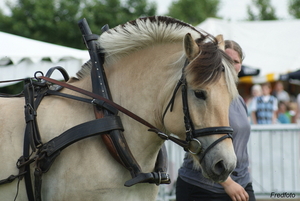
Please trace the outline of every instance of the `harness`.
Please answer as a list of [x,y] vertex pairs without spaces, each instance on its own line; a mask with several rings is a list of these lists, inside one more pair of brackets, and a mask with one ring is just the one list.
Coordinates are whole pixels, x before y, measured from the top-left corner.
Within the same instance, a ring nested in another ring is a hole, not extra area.
[[[9,183],[18,178],[20,180],[25,178],[25,183],[28,199],[31,201],[41,201],[42,174],[46,173],[49,170],[55,159],[65,148],[74,143],[88,137],[100,135],[105,143],[110,152],[117,161],[130,171],[132,179],[125,182],[125,186],[130,186],[140,183],[170,184],[170,180],[169,176],[166,172],[167,168],[166,149],[164,145],[159,152],[154,172],[147,173],[143,173],[140,167],[131,153],[123,134],[124,129],[120,118],[118,114],[119,111],[148,127],[150,131],[155,133],[164,140],[170,140],[183,148],[193,154],[201,154],[200,163],[208,151],[212,149],[218,143],[227,138],[232,138],[233,129],[229,127],[213,127],[201,129],[195,129],[189,112],[187,90],[187,82],[183,72],[188,63],[187,61],[183,68],[182,76],[176,86],[170,101],[165,110],[163,116],[163,121],[168,110],[172,111],[176,95],[180,87],[182,91],[182,97],[184,117],[184,121],[186,129],[186,141],[182,140],[166,134],[145,120],[119,105],[113,102],[103,66],[104,60],[104,55],[100,53],[95,41],[98,39],[98,35],[92,34],[85,19],[78,22],[85,42],[89,50],[92,64],[92,79],[93,93],[68,84],[64,82],[57,81],[50,78],[54,70],[59,70],[63,75],[66,82],[70,78],[62,67],[52,67],[45,76],[41,72],[37,72],[34,79],[25,79],[24,91],[25,103],[25,113],[26,127],[24,137],[23,155],[19,159],[17,163],[19,174],[10,176],[6,179],[0,180],[0,184]],[[67,130],[60,135],[45,143],[42,143],[36,119],[37,113],[37,109],[43,98],[48,95],[54,95],[72,99],[95,105],[94,106],[95,115],[96,119],[76,126]],[[226,134],[204,149],[197,137],[219,134],[225,134]],[[59,92],[63,88],[67,88],[85,95],[90,98],[84,98]],[[35,179],[33,188],[31,179],[30,166],[34,161],[36,164],[34,175]],[[108,27],[104,27],[104,32]]]

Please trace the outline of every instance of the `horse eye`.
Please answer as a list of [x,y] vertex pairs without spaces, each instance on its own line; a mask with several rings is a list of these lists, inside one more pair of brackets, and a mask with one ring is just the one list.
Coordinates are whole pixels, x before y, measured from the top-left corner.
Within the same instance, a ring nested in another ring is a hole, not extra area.
[[206,100],[207,96],[205,91],[200,90],[198,91],[194,91],[195,96],[199,99]]

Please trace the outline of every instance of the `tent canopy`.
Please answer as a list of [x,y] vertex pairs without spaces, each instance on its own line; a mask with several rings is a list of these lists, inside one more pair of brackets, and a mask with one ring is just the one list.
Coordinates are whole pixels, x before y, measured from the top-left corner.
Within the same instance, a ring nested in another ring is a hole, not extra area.
[[[256,68],[260,70],[260,76],[266,76],[272,73],[275,80],[281,74],[285,74],[300,69],[300,58],[299,54],[300,50],[300,46],[298,42],[300,22],[300,20],[292,20],[262,21],[229,21],[209,18],[197,26],[197,28],[201,29],[211,34],[215,35],[222,34],[225,40],[228,39],[238,42],[241,46],[245,54],[245,58],[243,64],[250,67]],[[263,80],[256,78],[256,82],[260,82]]]
[[[60,66],[64,67],[71,76],[75,76],[76,72],[80,69],[82,64],[88,60],[89,60],[89,53],[85,50],[81,50],[48,43],[34,40],[10,34],[2,32],[0,32],[0,80],[7,80],[23,78],[28,77],[32,77],[35,71],[41,71],[45,73],[51,67],[56,66]],[[0,87],[11,84],[12,83],[5,83],[0,85]],[[58,79],[58,75],[54,75],[54,79]],[[81,42],[80,37],[77,42]],[[47,59],[45,62],[45,58]]]

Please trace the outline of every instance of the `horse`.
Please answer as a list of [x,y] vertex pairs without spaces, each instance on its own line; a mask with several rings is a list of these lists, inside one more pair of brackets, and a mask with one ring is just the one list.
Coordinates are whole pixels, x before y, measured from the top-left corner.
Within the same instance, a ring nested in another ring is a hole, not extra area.
[[[184,22],[169,17],[155,16],[136,19],[111,29],[101,34],[98,40],[101,49],[105,54],[104,66],[108,82],[114,102],[143,118],[167,134],[185,140],[186,134],[184,119],[182,91],[174,93],[174,89],[183,74],[186,78],[188,111],[195,129],[223,126],[229,126],[229,106],[231,102],[237,95],[236,83],[237,76],[231,61],[221,48],[222,42],[215,37]],[[130,173],[112,157],[99,136],[93,136],[77,142],[66,148],[57,158],[48,172],[43,175],[42,198],[46,200],[58,201],[65,200],[150,200],[155,200],[158,192],[158,186],[144,183],[135,185],[131,187],[125,187],[124,182],[130,179]],[[37,111],[37,119],[42,141],[46,142],[70,128],[82,123],[95,119],[93,105],[62,97],[51,95],[44,97]],[[22,155],[23,135],[25,127],[24,114],[24,97],[15,97],[13,98],[0,98],[0,158],[1,162],[0,171],[0,179],[12,174],[17,174],[16,161]],[[202,154],[214,142],[226,134],[217,133],[215,134],[196,138],[202,146],[202,152],[193,155],[195,168],[201,168],[206,176],[216,182],[225,181],[236,166],[236,158],[230,138],[224,139],[209,150],[201,161]],[[144,172],[149,172],[153,171],[158,152],[165,141],[146,129],[147,127],[120,112],[120,117],[124,126],[124,135],[132,153]],[[27,200],[24,182],[13,182],[0,186],[0,200],[13,200],[19,184],[17,201]],[[67,83],[88,91],[92,91],[90,66],[88,63],[82,66],[76,77],[71,78]],[[61,92],[68,94],[85,97],[64,87]],[[167,106],[173,98],[172,110]]]

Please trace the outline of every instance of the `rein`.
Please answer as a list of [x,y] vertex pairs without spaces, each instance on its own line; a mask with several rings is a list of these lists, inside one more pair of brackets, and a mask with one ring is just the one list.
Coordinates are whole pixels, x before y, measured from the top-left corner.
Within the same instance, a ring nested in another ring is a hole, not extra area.
[[71,90],[82,94],[92,98],[91,103],[99,103],[103,106],[107,105],[111,108],[113,108],[121,112],[135,120],[140,123],[148,127],[148,131],[154,132],[160,137],[165,140],[170,140],[177,144],[185,149],[187,149],[189,145],[187,142],[174,137],[166,134],[148,122],[142,118],[123,107],[114,102],[99,95],[85,90],[66,83],[55,80],[48,77],[42,76],[39,77],[39,78],[51,83],[55,84],[60,86]]

